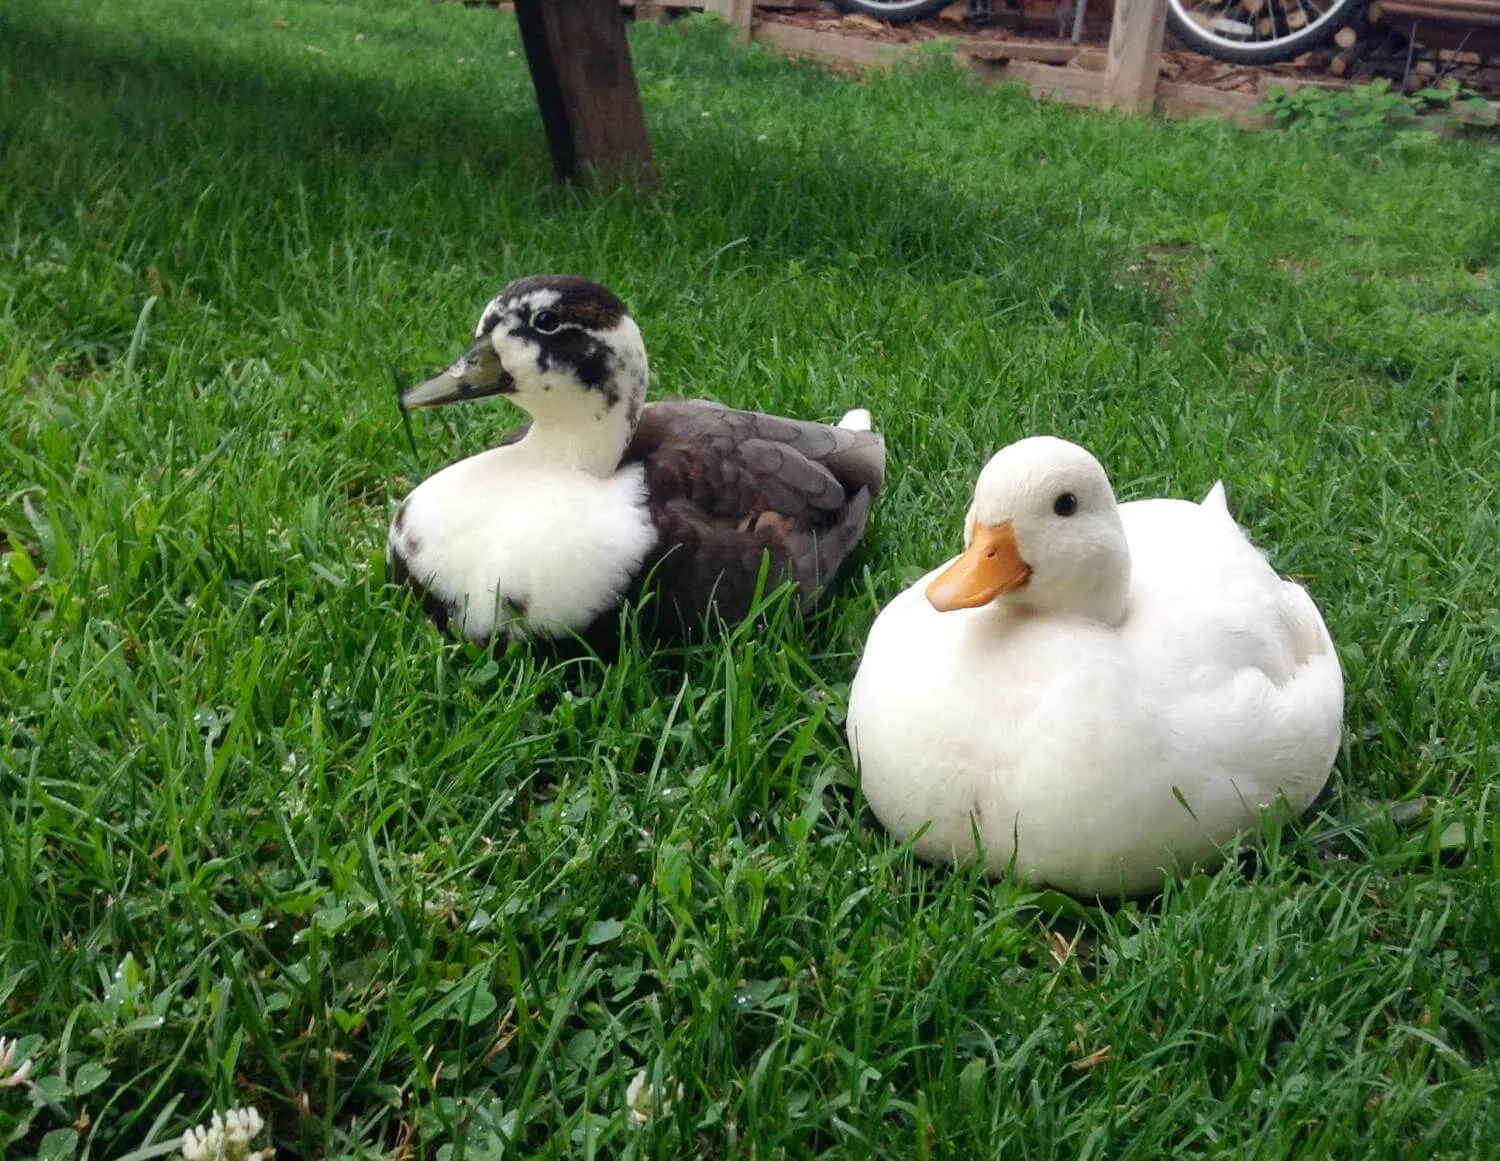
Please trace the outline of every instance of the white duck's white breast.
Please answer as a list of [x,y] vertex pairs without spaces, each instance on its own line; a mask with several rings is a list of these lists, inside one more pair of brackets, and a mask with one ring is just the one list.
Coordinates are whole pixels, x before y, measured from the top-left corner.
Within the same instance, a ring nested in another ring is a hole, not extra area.
[[552,636],[583,630],[622,599],[658,538],[645,503],[645,482],[640,466],[626,467],[603,479],[576,469],[540,465],[513,446],[493,449],[457,463],[428,478],[406,499],[389,534],[389,549],[400,554],[415,581],[453,610],[454,626],[471,639],[484,640],[501,631],[520,629]]
[[1120,507],[1133,561],[1126,620],[1119,628],[1052,615],[1018,616],[996,607],[938,613],[924,597],[936,569],[886,607],[872,628],[851,694],[849,727],[867,801],[888,830],[903,838],[931,824],[915,847],[921,856],[938,860],[971,854],[976,825],[992,871],[1013,871],[1029,881],[1085,893],[1135,892],[1159,886],[1164,867],[1203,861],[1282,793],[1299,812],[1318,794],[1338,751],[1342,716],[1342,681],[1332,644],[1312,602],[1301,588],[1278,577],[1213,496],[1202,506],[1180,501],[1148,501]]

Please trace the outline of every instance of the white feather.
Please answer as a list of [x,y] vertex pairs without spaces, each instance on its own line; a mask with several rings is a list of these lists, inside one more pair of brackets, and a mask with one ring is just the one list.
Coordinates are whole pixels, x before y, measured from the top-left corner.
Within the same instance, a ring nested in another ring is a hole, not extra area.
[[836,425],[844,429],[858,431],[870,431],[872,427],[872,419],[871,414],[867,409],[858,408],[849,410]]
[[[454,626],[471,639],[486,640],[498,630],[558,635],[587,628],[598,616],[618,603],[658,539],[645,505],[645,482],[640,466],[627,467],[605,477],[560,465],[538,463],[523,443],[487,451],[446,468],[422,483],[407,499],[399,529],[392,527],[389,546],[403,555],[414,579],[439,599],[459,609]],[[525,610],[517,623],[515,609]]]

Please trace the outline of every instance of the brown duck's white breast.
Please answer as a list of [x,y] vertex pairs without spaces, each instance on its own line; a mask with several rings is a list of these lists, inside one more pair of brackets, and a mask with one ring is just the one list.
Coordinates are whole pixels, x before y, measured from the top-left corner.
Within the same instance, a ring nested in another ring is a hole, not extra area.
[[562,635],[583,630],[622,599],[658,539],[648,511],[643,470],[634,464],[602,478],[581,470],[536,464],[513,447],[500,447],[458,462],[425,480],[399,507],[388,536],[388,552],[402,561],[413,582],[448,608],[452,627],[473,640],[485,641],[499,633]]

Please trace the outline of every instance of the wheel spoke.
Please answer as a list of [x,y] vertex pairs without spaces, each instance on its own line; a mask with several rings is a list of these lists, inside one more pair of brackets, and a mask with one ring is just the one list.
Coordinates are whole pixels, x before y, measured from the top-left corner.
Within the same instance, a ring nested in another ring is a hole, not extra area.
[[1236,63],[1261,64],[1288,59],[1322,43],[1347,21],[1365,0],[1169,0],[1169,21],[1174,31],[1189,48]]

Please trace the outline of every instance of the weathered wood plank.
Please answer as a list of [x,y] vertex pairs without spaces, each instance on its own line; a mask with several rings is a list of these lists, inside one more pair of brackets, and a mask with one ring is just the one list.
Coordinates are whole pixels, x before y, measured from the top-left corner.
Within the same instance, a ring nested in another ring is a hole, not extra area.
[[1262,94],[1218,90],[1204,85],[1171,82],[1163,80],[1157,85],[1153,108],[1164,116],[1176,119],[1210,116],[1230,121],[1243,128],[1262,128],[1269,124],[1269,119],[1253,111],[1265,100]]
[[[1098,107],[1104,87],[1103,74],[1085,69],[1056,67],[1030,62],[1014,61],[999,65],[975,62],[976,74],[982,79],[998,83],[1020,83],[1038,98],[1057,100],[1083,107]],[[1157,113],[1173,119],[1214,116],[1230,120],[1245,129],[1265,126],[1267,119],[1253,112],[1263,99],[1262,95],[1227,92],[1200,85],[1163,81],[1159,84],[1153,105]]]
[[1500,5],[1493,0],[1382,0],[1381,9],[1385,16],[1395,15],[1424,20],[1447,21],[1475,26],[1495,27],[1500,26]]
[[650,182],[654,178],[652,155],[626,38],[624,18],[618,0],[515,0],[515,10],[555,170],[560,178],[638,179]]
[[1081,51],[1077,45],[1012,41],[975,41],[959,47],[958,53],[975,59],[1000,62],[1013,60],[1032,61],[1056,64],[1067,64]]
[[1016,82],[1028,88],[1033,95],[1041,98],[1057,100],[1082,107],[1096,107],[1104,84],[1101,74],[1084,70],[1059,67],[1028,61],[1011,61],[998,65],[987,62],[973,62],[974,73],[979,79],[996,83]]
[[1129,114],[1148,112],[1153,108],[1160,66],[1160,56],[1165,27],[1166,0],[1116,0],[1108,51],[1101,105]]
[[740,43],[749,43],[752,31],[753,17],[753,11],[756,5],[756,0],[730,0],[731,11],[728,18],[731,25],[736,31]]
[[1274,89],[1279,88],[1289,94],[1303,88],[1311,87],[1329,91],[1343,91],[1349,88],[1348,83],[1335,79],[1329,79],[1318,77],[1293,77],[1274,74],[1262,76],[1257,83],[1257,98],[1263,98]]
[[756,0],[705,0],[704,7],[706,12],[716,13],[723,17],[735,31],[739,43],[748,43],[750,39],[753,13]]
[[890,66],[911,52],[905,45],[894,45],[863,38],[851,37],[778,23],[764,22],[754,26],[752,39],[790,55],[811,57],[859,69]]

